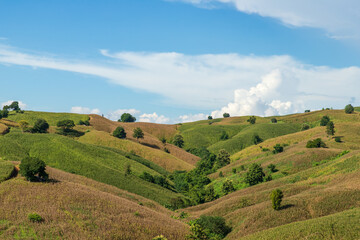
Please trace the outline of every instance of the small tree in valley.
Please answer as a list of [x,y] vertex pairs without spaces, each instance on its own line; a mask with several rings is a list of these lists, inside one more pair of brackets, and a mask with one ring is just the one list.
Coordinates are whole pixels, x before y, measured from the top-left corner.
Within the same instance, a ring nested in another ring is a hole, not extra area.
[[28,181],[47,180],[49,175],[45,172],[46,166],[45,162],[37,158],[33,157],[25,157],[21,162],[20,167],[19,165],[20,170],[20,174],[25,177]]
[[259,183],[263,182],[263,178],[265,177],[265,173],[263,171],[262,167],[258,164],[255,163],[251,165],[247,173],[246,174],[245,178],[245,182],[249,184],[250,186],[255,185]]
[[137,139],[138,142],[140,138],[144,138],[144,134],[141,128],[138,127],[134,129],[133,132],[133,137]]
[[327,134],[332,136],[333,134],[334,136],[335,130],[334,123],[331,121],[326,125],[326,132]]
[[183,135],[178,134],[174,136],[173,143],[175,146],[182,148],[184,144],[184,140],[182,136]]
[[230,193],[235,191],[235,186],[234,188],[232,180],[226,179],[222,186],[222,192],[226,195]]

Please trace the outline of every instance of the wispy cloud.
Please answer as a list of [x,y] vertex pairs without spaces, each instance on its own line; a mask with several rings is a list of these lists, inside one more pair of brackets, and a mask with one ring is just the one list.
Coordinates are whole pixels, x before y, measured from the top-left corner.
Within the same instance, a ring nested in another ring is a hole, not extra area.
[[360,2],[356,0],[290,0],[292,1],[286,0],[177,0],[192,4],[196,6],[208,6],[212,4],[229,4],[233,6],[239,11],[250,14],[257,14],[264,17],[269,17],[277,19],[286,25],[300,27],[308,27],[324,29],[331,37],[339,39],[355,39],[360,40]]
[[91,109],[86,107],[76,106],[71,108],[71,113],[86,114],[101,114],[101,111],[98,109]]
[[[290,56],[270,56],[266,57],[252,56],[244,56],[236,54],[219,54],[187,55],[175,52],[161,53],[128,52],[112,53],[102,49],[101,54],[111,59],[111,63],[106,64],[102,61],[89,63],[72,59],[68,60],[45,56],[40,54],[28,54],[9,47],[0,46],[0,63],[14,65],[19,65],[73,72],[98,76],[119,85],[143,90],[161,95],[170,104],[196,108],[201,108],[209,112],[215,109],[237,109],[234,114],[254,114],[265,115],[271,112],[278,113],[287,113],[293,111],[300,111],[302,106],[309,108],[318,108],[326,105],[335,107],[345,105],[350,98],[358,96],[360,85],[360,67],[336,68],[308,65],[300,62]],[[108,114],[110,118],[116,120],[126,109],[122,109]],[[268,76],[272,76],[273,81],[265,80],[272,78]],[[246,104],[249,110],[244,110]]]

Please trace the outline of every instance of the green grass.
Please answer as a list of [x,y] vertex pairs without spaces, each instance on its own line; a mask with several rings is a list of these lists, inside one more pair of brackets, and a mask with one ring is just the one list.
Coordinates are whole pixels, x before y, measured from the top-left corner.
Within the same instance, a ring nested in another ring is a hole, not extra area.
[[310,239],[316,240],[323,239],[360,239],[360,208],[353,209],[327,216],[298,222],[292,223],[263,231],[247,236],[240,239],[249,240],[254,239],[258,240],[263,239]]
[[[138,161],[127,158],[115,150],[111,150],[89,144],[81,143],[69,138],[53,134],[31,134],[27,133],[23,134],[17,131],[13,131],[6,135],[0,138],[0,155],[8,160],[19,161],[23,158],[28,155],[39,158],[45,161],[47,165],[72,173],[84,176],[104,183],[109,184],[156,201],[162,204],[168,204],[170,199],[180,195],[154,184],[145,181],[137,177],[144,171],[148,172],[153,175],[159,175],[158,172],[142,164]],[[131,164],[132,175],[125,176],[125,169],[128,164]]]
[[300,131],[301,126],[298,124],[293,124],[283,123],[273,124],[265,123],[263,124],[247,125],[247,127],[245,128],[236,135],[228,140],[218,142],[207,148],[211,151],[216,153],[223,148],[231,154],[238,152],[245,148],[249,146],[254,145],[253,138],[256,133],[263,140],[264,140]]
[[220,141],[220,138],[224,131],[226,132],[230,138],[234,136],[239,132],[247,126],[241,125],[212,125],[204,124],[206,125],[198,124],[187,124],[189,125],[184,125],[180,127],[181,134],[184,138],[185,145],[184,149],[190,148],[207,147],[212,145]]
[[20,120],[24,120],[28,122],[31,126],[32,125],[36,122],[36,120],[41,118],[46,120],[49,124],[51,126],[56,126],[56,123],[59,121],[68,119],[73,120],[76,125],[80,120],[86,121],[89,117],[88,116],[83,114],[65,113],[59,113],[43,112],[29,111],[25,111],[23,114],[19,113],[14,112],[16,111],[11,111],[9,114],[8,119],[14,121],[19,122]]
[[4,161],[0,159],[0,182],[1,182],[8,179],[11,175],[14,169],[14,165],[10,162]]

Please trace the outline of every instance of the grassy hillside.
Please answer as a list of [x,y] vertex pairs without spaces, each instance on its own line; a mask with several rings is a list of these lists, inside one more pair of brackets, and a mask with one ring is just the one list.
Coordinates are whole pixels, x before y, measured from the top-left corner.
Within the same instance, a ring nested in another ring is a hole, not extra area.
[[190,170],[194,168],[194,166],[176,157],[161,150],[147,147],[135,142],[124,139],[119,139],[112,136],[108,133],[100,131],[93,130],[80,137],[79,140],[80,142],[93,144],[115,148],[120,150],[129,152],[133,152],[137,155],[149,160],[169,171],[180,170]]
[[80,120],[86,121],[85,120],[89,119],[88,115],[81,114],[67,113],[58,113],[44,112],[30,111],[26,111],[22,114],[13,111],[9,113],[8,119],[14,121],[18,122],[21,120],[26,120],[30,125],[34,124],[36,120],[41,118],[46,120],[49,124],[51,126],[56,126],[56,123],[59,121],[68,119],[73,120],[76,125]]
[[230,139],[225,141],[221,141],[210,146],[208,149],[213,152],[217,153],[219,150],[224,149],[231,154],[233,154],[249,146],[254,145],[254,136],[257,135],[263,140],[296,132],[301,130],[301,126],[297,124],[291,124],[281,123],[275,124],[266,123],[260,124],[248,125],[241,131]]
[[360,239],[360,208],[356,208],[354,209],[345,211],[340,213],[334,214],[327,216],[309,220],[297,222],[285,225],[253,234],[241,239],[248,240],[268,240],[275,239],[273,240],[282,239],[310,239],[317,240],[324,239],[322,240],[335,239]]
[[[0,183],[0,239],[141,239],[151,239],[156,236],[162,234],[169,239],[184,239],[189,229],[185,224],[170,217],[172,213],[154,202],[141,197],[89,179],[60,171],[55,169],[48,168],[50,178],[56,180],[51,183],[30,183],[19,177]],[[28,213],[37,213],[44,218],[44,223],[33,223],[28,220]]]
[[9,128],[4,124],[0,123],[0,135],[6,134],[9,130]]
[[14,166],[11,162],[3,161],[0,157],[0,182],[1,182],[8,179],[12,174],[14,170]]
[[[145,171],[153,175],[159,175],[159,173],[138,162],[133,160],[113,151],[89,144],[81,143],[69,138],[53,134],[32,134],[13,131],[1,137],[0,138],[0,156],[9,160],[18,161],[28,155],[38,157],[46,162],[47,165],[69,172],[78,174],[95,180],[101,182],[106,183],[151,199],[163,204],[168,204],[171,199],[180,195],[154,184],[145,181],[135,176],[138,176]],[[125,168],[130,163],[133,175],[125,176]]]

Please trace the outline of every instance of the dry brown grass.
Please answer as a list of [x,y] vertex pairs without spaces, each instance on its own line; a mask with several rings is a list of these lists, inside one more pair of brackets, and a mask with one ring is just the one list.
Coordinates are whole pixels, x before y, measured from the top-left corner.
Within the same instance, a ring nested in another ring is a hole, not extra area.
[[[154,202],[124,191],[84,178],[49,168],[50,177],[58,180],[60,182],[48,183],[30,183],[19,177],[0,184],[0,200],[2,204],[0,208],[0,239],[7,239],[94,239],[150,239],[162,233],[169,239],[184,239],[189,230],[185,224],[170,217],[170,212]],[[27,219],[28,213],[37,212],[46,220],[42,223],[32,223]],[[138,204],[141,200],[143,205]]]
[[102,117],[97,115],[92,114],[90,117],[90,123],[96,130],[111,133],[119,126],[122,126],[125,130],[127,134],[127,139],[137,142],[137,141],[132,135],[134,128],[139,127],[143,130],[144,134],[144,138],[139,141],[143,145],[157,149],[164,150],[165,146],[169,150],[170,154],[192,165],[194,165],[200,158],[187,152],[186,151],[171,144],[164,145],[158,138],[164,136],[168,141],[176,132],[176,125],[170,125],[147,123],[127,123],[115,122]]
[[147,147],[136,142],[123,139],[119,139],[112,136],[106,132],[93,130],[78,139],[81,142],[93,144],[115,148],[120,150],[129,152],[132,151],[137,155],[151,161],[169,171],[180,170],[190,170],[194,168],[194,166],[178,158],[159,149],[151,148]]
[[6,134],[9,130],[8,126],[7,126],[4,124],[0,123],[0,135]]

